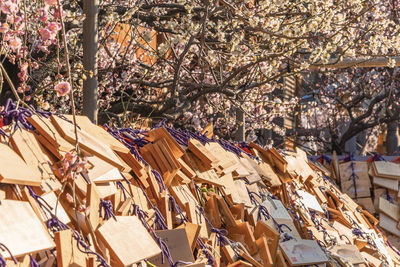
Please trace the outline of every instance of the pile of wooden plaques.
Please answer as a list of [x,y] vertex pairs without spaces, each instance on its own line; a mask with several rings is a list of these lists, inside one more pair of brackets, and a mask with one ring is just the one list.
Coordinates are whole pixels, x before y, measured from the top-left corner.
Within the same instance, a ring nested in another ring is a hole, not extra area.
[[347,194],[353,199],[355,199],[357,203],[361,205],[374,215],[375,211],[371,196],[371,182],[368,171],[368,163],[361,161],[348,161],[339,165],[340,175],[340,181],[342,192]]
[[341,186],[342,192],[346,193],[352,198],[361,206],[367,210],[372,214],[379,216],[379,226],[388,233],[387,236],[392,243],[398,246],[400,243],[400,220],[399,203],[398,201],[400,197],[399,192],[400,165],[397,163],[386,161],[382,158],[378,161],[363,162],[361,161],[351,161],[339,164]]
[[400,237],[400,216],[398,199],[400,172],[400,165],[392,162],[382,161],[376,161],[371,164],[370,172],[374,185],[375,204],[379,213],[380,227],[386,231],[394,235],[398,238]]
[[[2,137],[0,148],[0,266],[44,266],[226,266],[299,266],[306,265],[329,266],[394,266],[400,264],[400,254],[389,242],[379,228],[382,224],[369,212],[355,203],[349,195],[343,193],[331,182],[328,171],[316,163],[309,162],[303,150],[285,151],[264,148],[252,143],[248,145],[249,155],[233,144],[223,140],[213,141],[200,134],[180,131],[163,126],[144,133],[131,129],[106,130],[93,124],[85,117],[77,116],[77,129],[71,122],[71,116],[55,116],[45,117],[34,115],[26,118],[27,122],[16,121],[3,129],[7,135]],[[376,176],[387,179],[377,166]]]

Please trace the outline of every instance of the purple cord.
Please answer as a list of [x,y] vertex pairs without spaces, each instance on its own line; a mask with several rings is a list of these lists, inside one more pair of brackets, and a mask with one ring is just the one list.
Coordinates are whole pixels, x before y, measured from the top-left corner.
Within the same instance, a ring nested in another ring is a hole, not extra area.
[[39,265],[34,258],[30,255],[30,267],[39,267]]
[[258,206],[259,210],[258,208],[258,212],[257,219],[258,221],[262,219],[262,216],[264,216],[264,219],[267,220],[271,218],[271,215],[269,213],[267,208],[261,204],[261,205]]
[[[102,218],[105,220],[111,219],[109,218],[113,217],[116,222],[117,220],[113,212],[113,206],[110,200],[106,201],[102,199],[100,199],[100,203],[99,208],[100,217],[104,217]],[[104,210],[104,216],[102,215],[102,211]]]
[[[1,243],[0,244],[0,249],[4,251],[5,250],[7,251],[14,262],[16,264],[18,263],[16,259],[12,254],[10,250],[9,251],[8,247]],[[0,253],[0,267],[6,267],[6,261],[2,256]]]
[[169,204],[169,210],[175,211],[176,212],[180,215],[181,219],[181,222],[188,222],[188,218],[184,215],[181,209],[174,198],[170,193],[168,198]]
[[124,201],[128,200],[127,199],[126,193],[125,191],[127,190],[123,185],[121,181],[117,181],[116,183],[117,187],[119,187],[122,191],[124,197]]
[[[32,196],[42,209],[43,210],[47,212],[51,215],[51,219],[47,221],[46,226],[51,230],[54,232],[62,230],[66,230],[69,229],[73,232],[73,236],[74,238],[77,242],[77,246],[78,248],[82,253],[94,255],[96,256],[96,260],[101,263],[97,266],[110,267],[102,256],[96,252],[91,251],[89,247],[82,239],[77,231],[71,228],[67,225],[61,222],[51,211],[51,209],[48,209],[44,204],[39,201],[43,200],[44,201],[41,197],[36,195],[30,187],[28,186],[29,191]],[[1,267],[1,259],[0,261],[0,267]],[[83,246],[84,250],[81,248]]]
[[152,173],[153,173],[155,178],[158,183],[159,187],[159,191],[160,193],[164,190],[166,190],[166,187],[162,177],[161,176],[159,172],[153,169],[152,168]]
[[354,168],[354,162],[353,160],[350,164],[350,166],[352,170],[352,174],[350,175],[349,180],[352,180],[353,182],[354,190],[355,194],[355,198],[356,200],[358,199],[357,194],[357,190],[356,179],[359,179],[358,175],[356,175]]
[[30,186],[27,186],[28,190],[30,194],[36,201],[39,204],[40,208],[44,209],[48,212],[49,212],[50,214],[53,209],[42,197],[37,195]]

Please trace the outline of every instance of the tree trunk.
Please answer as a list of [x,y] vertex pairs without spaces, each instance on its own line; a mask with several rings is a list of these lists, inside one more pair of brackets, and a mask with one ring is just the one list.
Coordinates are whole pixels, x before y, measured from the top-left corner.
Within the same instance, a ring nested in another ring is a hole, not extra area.
[[357,140],[356,136],[354,136],[348,140],[345,145],[345,150],[347,154],[353,155],[357,155],[357,145],[356,138]]
[[83,65],[86,72],[86,78],[83,84],[83,114],[89,117],[92,122],[97,123],[98,108],[97,103],[98,93],[97,95],[98,87],[98,75],[97,64],[98,42],[98,10],[99,0],[84,0],[83,3],[85,19],[83,25]]
[[392,122],[387,124],[387,131],[386,146],[387,154],[390,155],[397,151],[398,147],[398,122],[396,121]]
[[243,111],[238,108],[236,111],[236,122],[238,126],[238,129],[236,133],[236,141],[242,142],[245,141],[245,116]]

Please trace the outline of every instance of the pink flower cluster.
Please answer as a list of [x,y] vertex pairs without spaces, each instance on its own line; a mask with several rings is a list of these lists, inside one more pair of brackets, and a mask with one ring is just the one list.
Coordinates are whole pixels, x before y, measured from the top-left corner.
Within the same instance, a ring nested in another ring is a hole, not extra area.
[[60,172],[63,176],[62,182],[67,181],[65,180],[70,180],[74,179],[74,175],[81,172],[85,170],[85,166],[87,162],[85,158],[84,159],[80,159],[77,155],[69,152],[67,152],[64,157],[61,161],[61,167],[59,170]]

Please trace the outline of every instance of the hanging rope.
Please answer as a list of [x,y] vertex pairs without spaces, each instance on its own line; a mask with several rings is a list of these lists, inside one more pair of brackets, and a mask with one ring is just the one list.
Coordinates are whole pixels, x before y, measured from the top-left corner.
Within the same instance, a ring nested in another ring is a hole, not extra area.
[[[14,256],[13,256],[11,252],[8,248],[8,247],[1,243],[0,244],[0,249],[4,251],[7,251],[10,256],[15,264],[18,264],[18,262]],[[6,267],[6,261],[2,256],[0,253],[0,267]]]
[[[99,210],[100,217],[101,217],[105,220],[107,220],[111,218],[111,217],[114,218],[115,221],[117,221],[116,217],[113,212],[113,206],[111,202],[111,201],[108,200],[106,201],[102,199],[100,199]],[[102,214],[104,210],[104,217]]]
[[352,172],[349,178],[349,180],[352,180],[353,182],[353,184],[355,196],[356,201],[358,199],[357,190],[357,181],[355,180],[359,179],[358,175],[355,173],[354,166],[354,161],[351,161],[350,166]]

